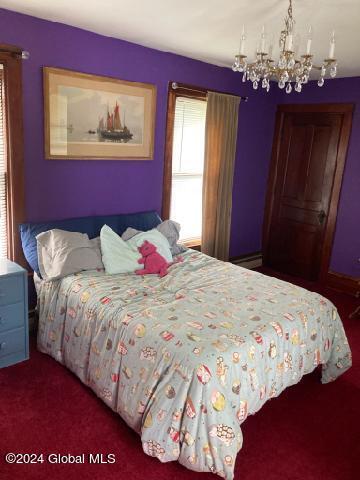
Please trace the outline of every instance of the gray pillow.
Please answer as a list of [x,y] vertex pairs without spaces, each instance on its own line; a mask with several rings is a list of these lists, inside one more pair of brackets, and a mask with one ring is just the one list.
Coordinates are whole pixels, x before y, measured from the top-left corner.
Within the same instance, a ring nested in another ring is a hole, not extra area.
[[90,240],[87,234],[76,232],[72,232],[56,229],[41,233],[36,236],[39,268],[41,275],[44,280],[52,280],[56,279],[85,270],[99,269],[104,268],[101,258],[100,239],[98,238]]
[[136,235],[142,231],[140,231],[135,229],[131,227],[128,227],[125,231],[121,236],[122,240],[127,241],[134,237]]
[[[181,245],[177,243],[179,238],[180,230],[180,224],[174,221],[170,220],[166,220],[159,225],[155,228],[166,237],[169,243],[172,255],[177,255],[184,252],[187,249]],[[123,233],[121,238],[126,241],[138,234],[140,231],[130,227],[128,227],[126,231]]]

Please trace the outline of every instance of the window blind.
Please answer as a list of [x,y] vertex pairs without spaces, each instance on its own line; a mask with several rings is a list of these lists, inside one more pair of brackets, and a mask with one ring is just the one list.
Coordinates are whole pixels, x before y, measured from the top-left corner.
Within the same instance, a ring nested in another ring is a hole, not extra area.
[[3,65],[0,63],[0,258],[7,257],[7,180],[6,167],[7,163],[6,161],[5,130],[4,82],[4,72]]
[[177,97],[175,107],[172,161],[172,187],[170,213],[170,218],[181,224],[181,241],[201,238],[202,212],[202,181],[204,166],[205,131],[206,111],[207,101],[182,97]]
[[202,174],[204,161],[204,139],[205,133],[206,101],[179,97],[176,100],[174,126],[173,151],[172,162],[173,173],[180,173],[189,174],[191,173]]

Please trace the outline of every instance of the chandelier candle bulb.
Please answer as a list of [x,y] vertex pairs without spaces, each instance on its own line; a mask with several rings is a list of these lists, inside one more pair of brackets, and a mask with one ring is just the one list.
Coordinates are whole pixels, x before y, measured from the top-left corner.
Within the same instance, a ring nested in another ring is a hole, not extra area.
[[242,30],[242,32],[240,42],[240,49],[239,53],[244,56],[245,48],[246,37],[245,30],[245,25],[243,25]]
[[264,24],[262,28],[261,38],[260,51],[261,53],[265,53],[266,43],[265,26]]
[[240,55],[244,55],[245,49],[245,41],[242,41],[240,45]]
[[287,35],[285,43],[285,51],[292,51],[293,45],[293,36],[294,35],[291,34]]
[[335,31],[333,31],[331,35],[330,41],[329,52],[329,59],[334,59],[335,47]]
[[306,55],[310,55],[311,53],[312,36],[312,27],[310,26],[309,28],[307,42]]
[[299,51],[301,42],[301,38],[300,35],[296,35],[293,50],[296,58],[298,55]]
[[273,44],[270,44],[269,48],[268,55],[270,59],[272,58],[273,48]]
[[244,54],[246,38],[245,25],[243,25],[242,30],[240,41],[240,54]]

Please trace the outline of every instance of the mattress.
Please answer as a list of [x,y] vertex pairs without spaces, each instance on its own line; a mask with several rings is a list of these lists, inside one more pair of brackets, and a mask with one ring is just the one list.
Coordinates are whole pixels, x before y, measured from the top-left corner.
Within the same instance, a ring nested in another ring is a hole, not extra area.
[[342,323],[334,305],[322,296],[285,282],[211,258],[199,252],[189,250],[183,255],[184,261],[171,267],[167,276],[106,275],[103,271],[87,271],[52,282],[37,281],[39,317],[38,348],[69,368],[140,435],[144,452],[164,462],[178,461],[191,470],[212,472],[230,480],[233,476],[236,456],[243,443],[241,427],[247,416],[256,413],[267,400],[277,396],[288,386],[298,383],[303,376],[321,365],[323,383],[334,380],[351,366],[351,354]]

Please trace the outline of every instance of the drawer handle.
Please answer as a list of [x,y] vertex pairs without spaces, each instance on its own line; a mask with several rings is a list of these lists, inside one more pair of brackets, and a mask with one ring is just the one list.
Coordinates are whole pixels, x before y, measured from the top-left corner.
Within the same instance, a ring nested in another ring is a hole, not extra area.
[[0,350],[4,350],[6,346],[6,344],[7,343],[3,342],[1,343],[0,344]]

